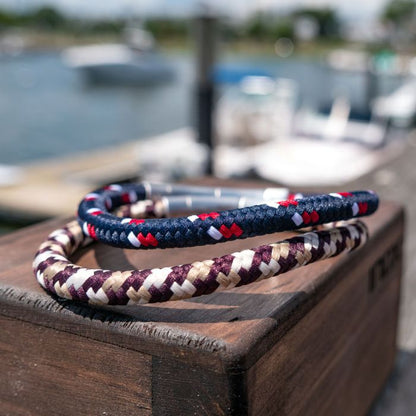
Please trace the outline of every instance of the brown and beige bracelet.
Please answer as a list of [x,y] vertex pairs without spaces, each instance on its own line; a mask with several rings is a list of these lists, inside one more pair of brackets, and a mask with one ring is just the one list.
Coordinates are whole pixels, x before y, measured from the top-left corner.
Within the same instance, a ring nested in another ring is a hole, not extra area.
[[77,221],[72,221],[63,228],[52,232],[41,245],[34,259],[33,268],[36,278],[43,288],[60,297],[95,304],[126,305],[184,299],[244,285],[274,276],[305,265],[353,250],[364,244],[368,236],[366,226],[359,221],[319,231],[308,232],[283,241],[237,252],[208,260],[170,267],[125,271],[116,271],[84,268],[71,263],[68,258],[80,247],[92,241],[86,237]]

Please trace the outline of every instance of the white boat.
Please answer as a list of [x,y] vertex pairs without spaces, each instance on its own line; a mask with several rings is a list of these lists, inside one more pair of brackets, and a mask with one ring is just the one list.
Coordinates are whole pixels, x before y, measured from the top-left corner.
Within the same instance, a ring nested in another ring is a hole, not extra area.
[[141,140],[137,144],[135,151],[136,159],[139,169],[138,173],[141,178],[152,181],[163,182],[175,181],[189,177],[199,177],[205,174],[209,158],[209,150],[206,145],[202,144],[197,141],[197,136],[194,130],[190,128],[182,128],[147,139]]
[[21,167],[13,165],[0,164],[0,187],[14,186],[22,182],[24,178],[24,171]]
[[357,179],[398,156],[403,151],[404,143],[399,141],[390,143],[384,147],[375,150],[363,148],[363,146],[353,143],[343,142],[313,141],[315,140],[294,138],[295,139],[276,146],[271,143],[266,145],[262,148],[257,149],[257,157],[253,157],[254,161],[253,169],[260,177],[291,187],[339,186]]
[[335,49],[328,54],[327,58],[327,62],[330,68],[339,71],[343,71],[359,73],[366,73],[370,71],[374,74],[380,74],[394,76],[414,74],[416,62],[414,57],[410,55],[400,54],[395,54],[387,52],[383,52],[372,54],[362,50],[340,49]]
[[15,57],[21,55],[25,50],[27,46],[27,39],[18,31],[8,31],[0,36],[0,56],[11,57]]
[[280,142],[270,142],[245,148],[240,148],[224,145],[215,148],[214,156],[216,176],[224,178],[252,175],[289,187],[300,187],[339,186],[356,179],[390,160],[395,158],[404,150],[405,141],[394,141],[378,149],[369,149],[355,143],[312,140],[307,138],[293,137],[288,137],[288,140]]
[[270,141],[290,133],[292,125],[298,91],[297,83],[293,80],[281,78],[277,79],[267,76],[245,76],[237,86],[228,87],[216,106],[215,119],[215,128],[218,144],[226,144],[238,146],[249,146]]
[[411,127],[416,120],[416,80],[412,80],[405,83],[396,90],[392,94],[376,98],[373,103],[372,109],[374,114],[380,117],[390,120],[392,124],[401,127]]
[[[251,107],[239,106],[247,112],[228,120],[240,120],[236,127],[240,127],[241,137],[221,142],[214,148],[215,175],[222,177],[239,177],[254,174],[263,178],[288,186],[324,186],[339,185],[351,181],[368,172],[401,152],[403,148],[403,141],[389,139],[391,133],[388,127],[387,120],[374,117],[367,121],[350,118],[352,113],[349,101],[343,97],[339,97],[334,101],[329,114],[302,110],[296,112],[293,105],[287,106],[291,111],[281,114],[279,106],[273,104],[276,100],[274,96],[274,88],[271,83],[267,89],[263,88],[268,110],[261,113],[264,127],[269,139],[262,132],[253,115],[259,114],[254,101]],[[288,122],[281,131],[277,133],[274,123],[281,117]],[[248,133],[257,139],[250,142],[243,137]],[[252,115],[248,110],[252,108],[256,111]],[[286,104],[294,101],[293,96]],[[233,108],[239,108],[236,103]]]
[[73,47],[66,49],[62,55],[63,60],[69,67],[80,70],[84,74],[88,81],[100,83],[136,85],[147,85],[160,83],[169,81],[174,78],[175,72],[173,66],[169,64],[163,56],[154,50],[155,43],[151,34],[141,29],[127,29],[126,44],[119,43],[90,45]]
[[339,96],[334,101],[328,114],[312,111],[305,109],[301,110],[296,114],[294,123],[293,134],[302,138],[316,139],[327,142],[352,142],[370,148],[376,148],[384,146],[387,140],[388,128],[387,120],[372,114],[369,120],[357,119],[352,117],[351,105],[346,97]]

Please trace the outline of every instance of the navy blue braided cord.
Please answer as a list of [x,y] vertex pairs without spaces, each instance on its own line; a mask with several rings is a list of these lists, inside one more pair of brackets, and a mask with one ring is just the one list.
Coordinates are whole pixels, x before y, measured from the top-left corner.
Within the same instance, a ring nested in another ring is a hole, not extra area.
[[78,213],[79,221],[85,233],[95,239],[113,246],[125,248],[141,248],[145,249],[198,246],[283,231],[293,230],[309,226],[344,220],[369,215],[375,212],[378,206],[378,197],[373,191],[358,191],[346,193],[336,193],[310,196],[278,202],[271,202],[248,207],[176,218],[164,218],[140,220],[118,218],[107,211],[138,200],[148,199],[144,184],[125,184],[123,185],[112,185],[89,194],[80,202]]

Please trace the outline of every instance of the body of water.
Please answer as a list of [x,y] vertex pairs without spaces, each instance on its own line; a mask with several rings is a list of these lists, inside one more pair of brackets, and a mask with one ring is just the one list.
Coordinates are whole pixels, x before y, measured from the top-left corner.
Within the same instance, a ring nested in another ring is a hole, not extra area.
[[[0,163],[18,164],[33,160],[83,152],[165,132],[184,126],[192,124],[193,100],[193,56],[184,54],[172,54],[167,57],[177,71],[177,78],[171,83],[148,87],[88,86],[77,71],[65,67],[58,53],[31,53],[12,58],[1,58],[0,66]],[[335,91],[347,93],[356,106],[362,105],[365,87],[364,76],[348,74],[334,74],[322,63],[310,60],[283,60],[271,57],[245,56],[235,56],[226,58],[227,63],[255,66],[265,69],[276,76],[294,79],[298,82],[302,101],[312,106],[318,106],[329,102]],[[382,84],[384,92],[391,90],[399,81]]]

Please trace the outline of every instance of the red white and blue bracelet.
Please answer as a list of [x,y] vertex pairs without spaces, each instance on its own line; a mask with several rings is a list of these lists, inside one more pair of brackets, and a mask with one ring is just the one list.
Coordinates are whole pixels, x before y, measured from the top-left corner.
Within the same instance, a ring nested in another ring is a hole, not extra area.
[[[79,222],[85,234],[94,239],[110,245],[123,248],[144,249],[197,246],[222,242],[283,231],[295,230],[300,228],[360,217],[374,213],[378,206],[378,197],[373,191],[359,191],[307,196],[289,194],[280,188],[256,189],[245,190],[230,188],[218,188],[140,183],[135,184],[111,185],[88,194],[80,203],[78,211]],[[159,196],[155,211],[158,217],[187,208],[204,208],[205,212],[177,218],[118,218],[109,211],[123,205],[151,199]]]

